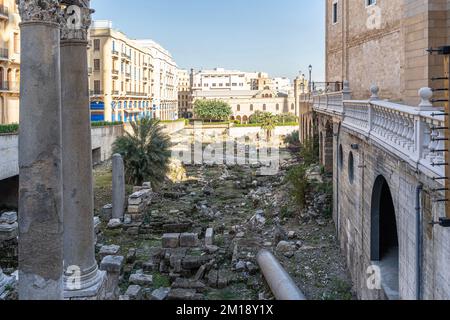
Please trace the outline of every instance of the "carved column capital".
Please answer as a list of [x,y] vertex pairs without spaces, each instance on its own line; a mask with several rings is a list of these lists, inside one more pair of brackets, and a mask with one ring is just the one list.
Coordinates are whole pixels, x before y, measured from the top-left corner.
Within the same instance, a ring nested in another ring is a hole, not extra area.
[[61,19],[61,14],[60,1],[56,0],[16,0],[21,18],[22,22],[45,22],[60,23]]
[[89,8],[90,0],[62,0],[61,2],[63,6],[63,16],[60,24],[61,26],[61,40],[88,40],[88,31],[92,21],[91,14],[95,11]]

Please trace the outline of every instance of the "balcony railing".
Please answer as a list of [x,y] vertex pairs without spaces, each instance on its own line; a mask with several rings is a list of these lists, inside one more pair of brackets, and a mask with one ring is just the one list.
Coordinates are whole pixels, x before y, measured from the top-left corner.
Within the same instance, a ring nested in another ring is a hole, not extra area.
[[119,95],[119,91],[117,90],[113,90],[112,93],[112,95]]
[[118,56],[119,54],[119,52],[115,50],[112,50],[112,55],[114,56]]
[[0,59],[8,59],[9,57],[9,49],[7,48],[0,48]]
[[146,93],[142,93],[131,91],[127,91],[126,94],[128,96],[135,96],[140,97],[147,96],[147,94]]
[[115,75],[119,75],[119,70],[112,70],[112,74]]
[[103,95],[103,90],[90,90],[90,95],[93,96]]
[[8,18],[9,16],[9,8],[3,5],[0,5],[0,16],[3,18]]
[[0,82],[0,91],[15,92],[19,92],[20,90],[20,84],[19,82],[7,81],[2,81],[4,82]]
[[126,53],[121,52],[123,53],[121,54],[122,58],[125,58],[129,60],[131,59],[131,56]]
[[131,78],[131,73],[125,73],[125,75],[127,78]]
[[372,89],[372,97],[368,100],[350,100],[345,92],[316,95],[313,100],[313,109],[317,112],[341,117],[343,126],[363,136],[367,139],[374,141],[420,171],[434,178],[444,176],[444,156],[445,144],[443,133],[439,128],[445,127],[444,119],[439,108],[434,108],[430,101],[432,94],[431,88],[424,88],[420,90],[421,104],[417,107],[402,105],[378,99],[378,89],[375,85]]

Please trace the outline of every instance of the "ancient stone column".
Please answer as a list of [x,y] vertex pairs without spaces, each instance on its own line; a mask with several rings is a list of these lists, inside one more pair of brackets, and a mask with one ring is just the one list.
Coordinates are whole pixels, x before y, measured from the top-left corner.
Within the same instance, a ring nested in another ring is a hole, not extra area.
[[118,219],[123,220],[124,216],[125,202],[125,186],[124,163],[121,154],[115,154],[112,158],[112,172],[113,176],[112,181],[112,196],[113,208],[112,219]]
[[89,0],[80,6],[72,5],[72,1],[62,0],[64,14],[61,24],[61,60],[62,126],[63,174],[64,245],[64,298],[69,299],[99,299],[104,284],[105,272],[99,271],[95,256],[95,241],[93,203],[93,187],[92,164],[91,132],[89,102],[87,52],[87,33],[91,21],[90,17]]
[[19,160],[20,175],[19,188],[19,300],[54,300],[63,298],[63,233],[61,143],[61,98],[60,75],[60,32],[59,28],[60,8],[57,0],[17,0],[21,19],[21,70]]

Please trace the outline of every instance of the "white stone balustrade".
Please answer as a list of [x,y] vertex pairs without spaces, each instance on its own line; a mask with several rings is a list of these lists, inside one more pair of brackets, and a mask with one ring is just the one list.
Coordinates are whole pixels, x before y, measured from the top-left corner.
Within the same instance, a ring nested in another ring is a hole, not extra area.
[[431,106],[432,91],[428,88],[422,88],[419,92],[421,103],[416,107],[408,106],[381,100],[378,96],[379,89],[376,85],[371,87],[371,96],[369,100],[347,100],[349,90],[347,85],[346,92],[330,93],[314,96],[314,104],[313,109],[317,112],[341,117],[343,126],[376,142],[384,148],[424,173],[432,177],[444,177],[444,152],[445,146],[443,126],[445,120],[441,109]]

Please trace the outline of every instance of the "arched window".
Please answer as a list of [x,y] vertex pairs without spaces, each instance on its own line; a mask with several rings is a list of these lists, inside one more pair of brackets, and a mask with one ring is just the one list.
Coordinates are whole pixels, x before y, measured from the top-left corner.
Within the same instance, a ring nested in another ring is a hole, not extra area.
[[350,183],[353,184],[354,180],[354,160],[353,153],[351,152],[349,153],[348,166],[348,174]]
[[343,148],[341,144],[339,147],[338,159],[340,171],[341,170],[343,169],[344,158],[343,160]]

